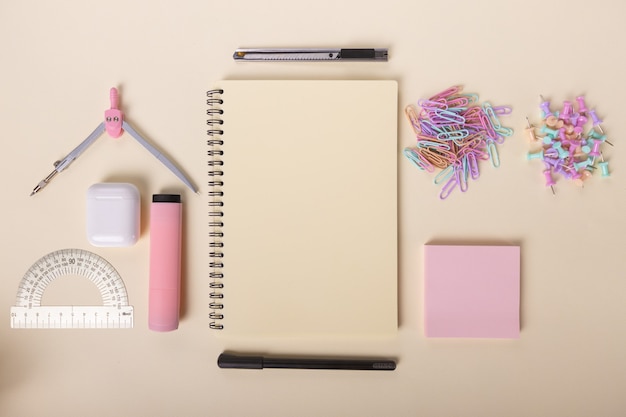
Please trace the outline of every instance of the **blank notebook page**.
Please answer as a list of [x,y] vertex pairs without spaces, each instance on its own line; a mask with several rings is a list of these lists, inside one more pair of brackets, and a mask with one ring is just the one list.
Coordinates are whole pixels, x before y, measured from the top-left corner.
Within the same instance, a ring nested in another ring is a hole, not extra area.
[[353,81],[221,81],[216,87],[222,89],[224,170],[223,247],[223,332],[247,336],[264,335],[360,335],[393,334],[397,327],[397,83],[393,81]]

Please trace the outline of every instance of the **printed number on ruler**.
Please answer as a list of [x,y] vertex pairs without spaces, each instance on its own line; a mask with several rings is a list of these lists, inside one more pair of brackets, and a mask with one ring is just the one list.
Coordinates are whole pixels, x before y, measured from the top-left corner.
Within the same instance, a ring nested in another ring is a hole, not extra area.
[[[19,284],[16,305],[11,307],[11,328],[133,328],[133,307],[128,304],[128,298],[124,282],[112,265],[103,258],[91,252],[79,249],[63,249],[45,255],[29,268]],[[66,275],[77,275],[90,280],[99,289],[104,305],[92,306],[41,306],[41,300],[46,287],[57,278]]]

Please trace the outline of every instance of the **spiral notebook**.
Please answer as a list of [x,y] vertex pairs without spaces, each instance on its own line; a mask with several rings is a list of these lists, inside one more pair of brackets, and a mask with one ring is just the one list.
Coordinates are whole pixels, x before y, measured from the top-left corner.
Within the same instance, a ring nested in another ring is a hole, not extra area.
[[393,334],[397,328],[397,82],[387,81],[255,81],[229,80],[217,83],[207,94],[209,200],[208,209],[210,229],[211,327],[228,334],[248,336],[346,335],[374,335]]

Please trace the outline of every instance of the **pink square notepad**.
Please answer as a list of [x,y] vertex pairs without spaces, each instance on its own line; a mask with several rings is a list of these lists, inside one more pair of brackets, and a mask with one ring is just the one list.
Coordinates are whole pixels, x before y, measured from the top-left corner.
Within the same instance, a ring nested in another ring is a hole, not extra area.
[[427,337],[518,338],[520,329],[519,317],[520,293],[520,246],[468,246],[426,245],[424,251],[425,285],[424,305],[425,321],[425,333]]

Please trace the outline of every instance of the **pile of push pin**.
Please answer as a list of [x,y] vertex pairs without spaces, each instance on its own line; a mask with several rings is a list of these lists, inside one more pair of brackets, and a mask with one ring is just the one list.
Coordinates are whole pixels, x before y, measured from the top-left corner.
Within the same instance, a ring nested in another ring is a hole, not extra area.
[[454,86],[427,99],[418,100],[418,108],[412,105],[406,107],[405,112],[416,136],[417,146],[404,148],[404,154],[418,169],[432,173],[437,168],[441,170],[434,178],[434,184],[443,185],[439,198],[446,199],[457,186],[464,193],[467,189],[469,179],[477,180],[479,176],[478,160],[489,160],[492,166],[497,168],[500,164],[496,144],[502,144],[505,138],[513,135],[513,130],[502,125],[498,116],[511,114],[511,108],[503,106],[491,106],[487,101],[480,105],[478,94],[462,94],[462,87]]
[[536,135],[535,128],[527,118],[527,133],[532,143],[541,143],[542,148],[537,151],[528,153],[528,160],[538,159],[543,161],[545,168],[543,172],[546,183],[546,187],[550,187],[554,195],[554,173],[572,181],[579,186],[583,186],[585,180],[592,176],[595,170],[599,169],[603,177],[609,176],[608,162],[606,162],[600,149],[603,143],[611,144],[607,139],[601,126],[602,121],[596,114],[595,110],[587,108],[584,96],[576,96],[577,110],[570,101],[564,101],[561,111],[553,112],[550,108],[550,102],[540,96],[543,125],[538,129],[542,137]]

